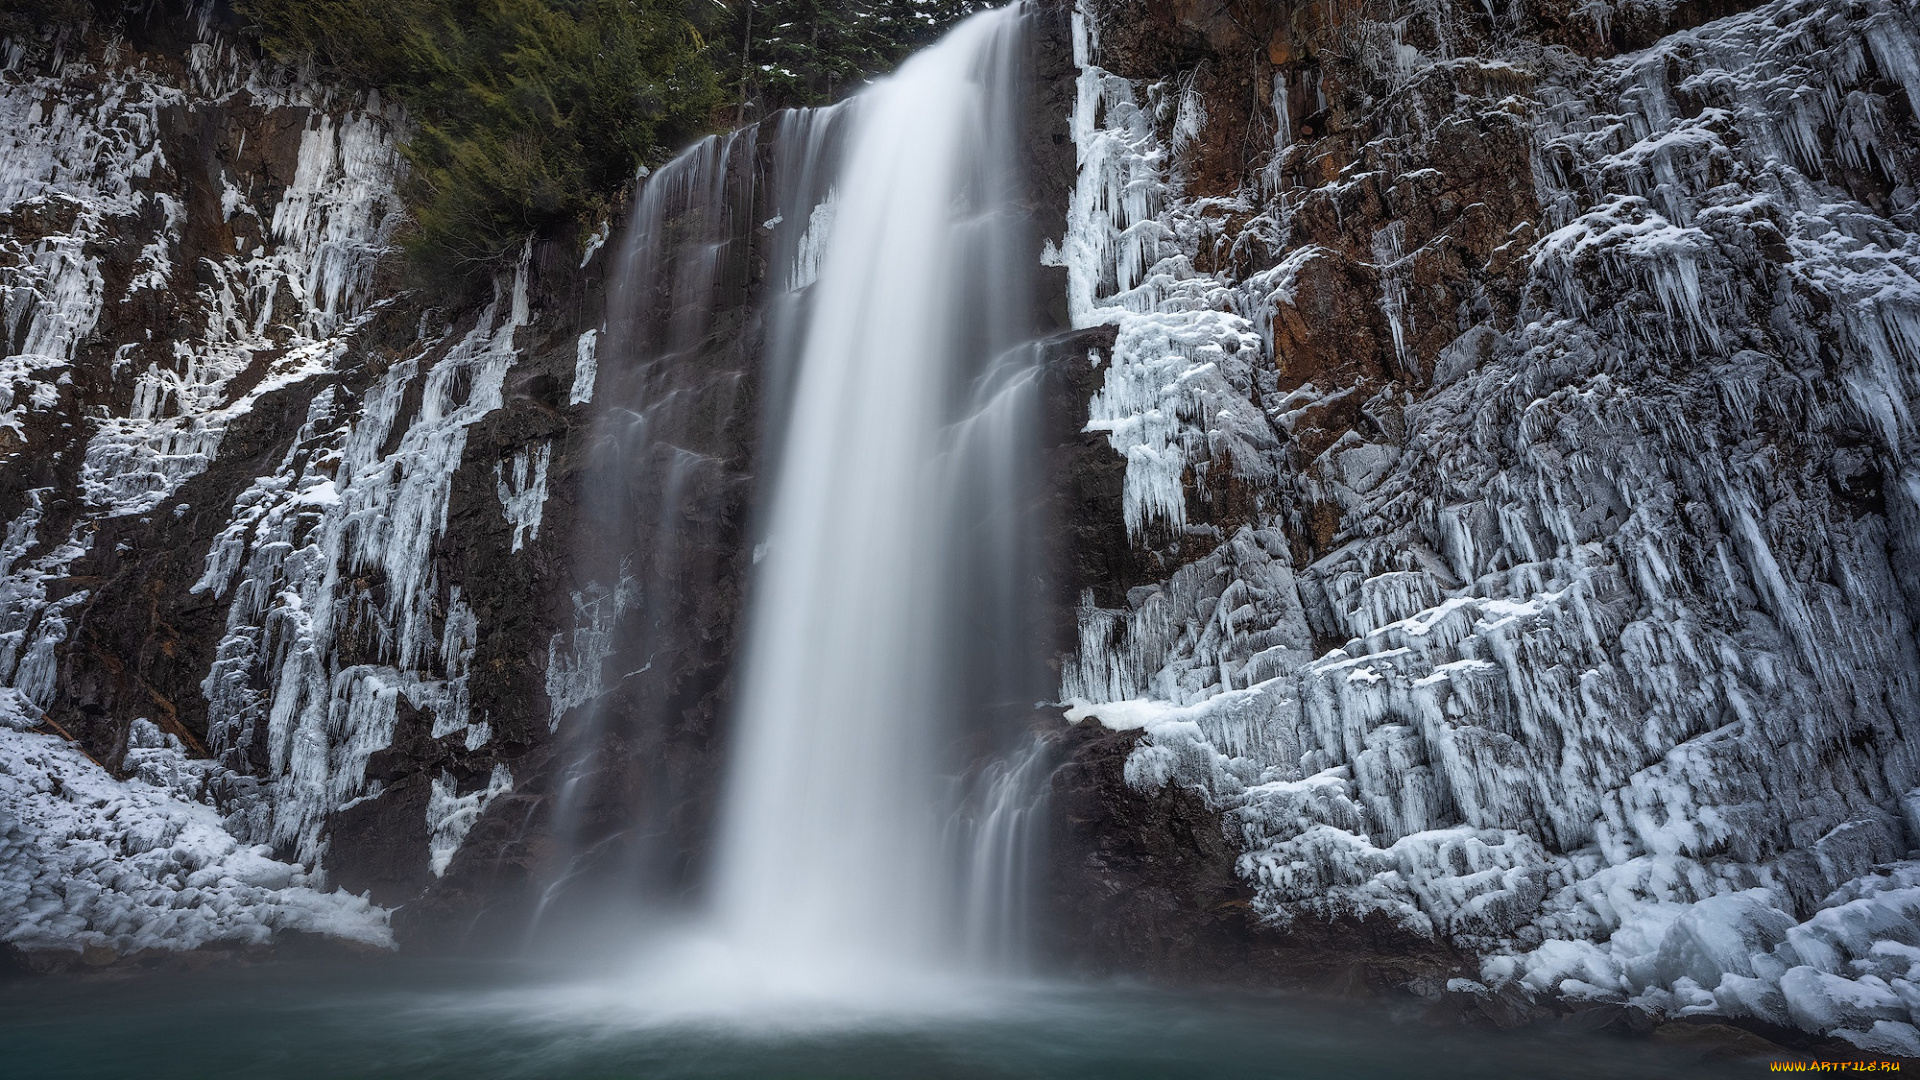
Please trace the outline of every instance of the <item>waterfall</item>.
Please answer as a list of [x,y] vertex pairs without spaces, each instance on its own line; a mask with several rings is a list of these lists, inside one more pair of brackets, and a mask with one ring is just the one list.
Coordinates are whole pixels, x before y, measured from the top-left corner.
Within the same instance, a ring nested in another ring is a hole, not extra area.
[[573,628],[552,638],[546,684],[560,756],[547,859],[531,919],[534,932],[631,914],[636,892],[656,900],[686,890],[686,855],[699,830],[683,809],[699,802],[703,777],[683,765],[691,757],[679,718],[724,672],[724,647],[689,632],[715,581],[729,573],[723,554],[734,469],[729,451],[752,426],[739,402],[748,349],[713,332],[719,317],[746,304],[759,128],[706,138],[644,180],[623,241],[610,258],[606,324],[592,337],[597,369],[573,395],[597,404],[571,567]]
[[828,213],[810,217],[828,236],[799,246],[798,259],[817,259],[800,341],[773,460],[723,796],[713,900],[721,934],[770,981],[793,980],[814,987],[1006,961],[1019,956],[1019,869],[1030,850],[1031,808],[1044,768],[1033,753],[1009,758],[1040,684],[1030,669],[1042,656],[1032,636],[1037,595],[1031,458],[1038,386],[1025,267],[1038,258],[1018,208],[1017,99],[1022,16],[1016,8],[978,15],[857,98]]
[[[1030,932],[1027,874],[1040,855],[1048,754],[1031,732],[1034,702],[1052,691],[1036,438],[1041,400],[1032,268],[1039,254],[1017,160],[1023,15],[1017,7],[978,16],[853,99],[832,108],[788,112],[696,146],[645,180],[612,261],[607,324],[579,346],[597,421],[577,517],[571,631],[553,635],[546,682],[559,746],[546,862],[533,901],[534,931],[578,939],[584,926],[638,918],[649,948],[676,949],[673,910],[696,898],[708,917],[671,984],[679,994],[725,969],[777,992],[867,988],[903,976],[1019,969]],[[750,577],[739,627],[727,615],[741,577]],[[745,493],[761,477],[757,516]],[[724,776],[706,774],[718,748]]]
[[621,240],[609,254],[606,324],[582,336],[572,402],[594,402],[596,415],[572,558],[572,628],[552,639],[546,683],[560,754],[545,862],[539,869],[530,930],[567,934],[581,921],[627,920],[637,892],[657,902],[692,892],[712,801],[706,730],[688,714],[718,717],[734,629],[723,612],[748,563],[734,558],[749,510],[746,456],[758,403],[760,441],[771,446],[784,429],[791,381],[804,340],[809,293],[832,214],[835,173],[851,103],[830,108],[786,111],[764,123],[702,140],[643,180]]

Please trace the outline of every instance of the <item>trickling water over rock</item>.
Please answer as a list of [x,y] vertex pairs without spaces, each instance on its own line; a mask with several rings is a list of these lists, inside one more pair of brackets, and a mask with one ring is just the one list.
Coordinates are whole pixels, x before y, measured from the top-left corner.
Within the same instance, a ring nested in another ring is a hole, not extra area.
[[537,928],[572,923],[574,902],[598,909],[631,904],[635,892],[669,895],[690,888],[707,837],[728,661],[737,643],[737,610],[751,545],[745,542],[763,329],[759,310],[765,279],[755,271],[767,230],[756,219],[784,144],[753,129],[709,139],[650,176],[638,192],[628,224],[608,250],[610,289],[605,325],[582,333],[572,397],[593,406],[577,523],[567,537],[570,616],[545,645],[546,730],[558,754],[541,830],[551,845],[536,870],[541,893],[531,917]]

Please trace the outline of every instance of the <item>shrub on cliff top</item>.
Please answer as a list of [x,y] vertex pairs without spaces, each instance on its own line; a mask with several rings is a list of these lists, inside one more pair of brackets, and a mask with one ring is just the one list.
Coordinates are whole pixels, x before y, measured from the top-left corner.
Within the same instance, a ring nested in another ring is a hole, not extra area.
[[309,61],[353,81],[381,88],[407,104],[417,127],[406,148],[413,172],[404,192],[414,219],[406,239],[417,269],[444,285],[477,281],[517,250],[528,234],[557,235],[582,225],[641,164],[656,164],[681,144],[708,129],[720,96],[695,3],[721,10],[710,0],[240,0],[236,5],[271,54],[290,62]]

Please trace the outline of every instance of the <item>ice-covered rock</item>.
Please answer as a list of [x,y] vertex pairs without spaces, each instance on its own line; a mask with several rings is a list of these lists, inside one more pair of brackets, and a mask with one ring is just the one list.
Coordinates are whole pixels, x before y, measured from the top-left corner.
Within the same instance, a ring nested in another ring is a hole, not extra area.
[[443,877],[455,853],[480,816],[494,799],[512,790],[513,785],[510,773],[505,765],[496,765],[485,786],[465,795],[457,794],[457,784],[451,775],[444,773],[433,780],[428,812],[429,846],[429,868],[435,877]]
[[[220,18],[184,19],[185,43],[132,45],[104,34],[0,72],[0,293],[9,332],[0,367],[0,683],[46,709],[114,683],[106,705],[150,702],[167,733],[120,711],[87,738],[110,745],[126,730],[126,774],[214,804],[242,845],[270,844],[317,886],[330,822],[343,806],[382,793],[363,773],[369,756],[389,745],[402,707],[473,754],[493,742],[491,717],[472,708],[472,668],[481,633],[476,607],[432,564],[472,425],[503,405],[505,372],[519,359],[515,337],[531,320],[525,259],[483,310],[393,314],[406,303],[392,274],[379,274],[399,222],[406,113],[377,94],[331,88],[233,45]],[[163,638],[157,663],[186,685],[153,685],[147,655],[105,661],[108,678],[89,683],[71,639],[116,632],[114,606],[137,587]],[[539,540],[553,448],[545,442],[503,450],[494,482],[513,551]],[[176,594],[224,624],[207,671],[174,671]],[[146,581],[132,567],[200,555],[144,549],[159,534],[213,536],[202,565],[170,567]],[[206,703],[204,747],[181,722],[178,702],[196,680]],[[424,816],[443,862],[466,830],[447,831],[421,791]],[[165,740],[182,737],[213,760],[187,762]],[[591,334],[581,350],[590,395]],[[233,462],[261,455],[236,477]]]
[[[465,334],[391,367],[363,401],[357,417],[336,417],[331,398],[316,397],[305,429],[276,475],[259,479],[235,504],[234,523],[211,552],[199,588],[234,596],[214,668],[205,680],[212,751],[244,757],[257,742],[264,743],[273,792],[270,840],[292,844],[304,862],[319,858],[329,815],[364,791],[367,757],[390,744],[400,702],[433,713],[436,733],[466,730],[474,747],[486,740],[469,714],[464,675],[479,631],[454,590],[444,610],[429,554],[445,526],[452,479],[462,460],[469,427],[501,406],[504,375],[518,358],[514,334],[529,321],[525,262]],[[545,455],[536,452],[496,477],[517,547],[538,533],[538,512],[544,501]],[[360,619],[378,627],[379,650],[359,663],[341,664],[342,627]],[[372,604],[350,575],[364,567],[379,567],[386,583],[384,602]],[[417,380],[419,413],[405,416],[401,408]]]
[[1667,985],[1686,977],[1703,987],[1717,987],[1725,975],[1754,976],[1754,956],[1769,953],[1785,939],[1794,921],[1772,905],[1772,897],[1763,889],[1712,896],[1690,906],[1667,931],[1655,956],[1653,978]]
[[[1076,325],[1114,324],[1116,341],[1086,419],[1127,462],[1121,516],[1138,551],[1167,572],[1113,608],[1083,601],[1077,652],[1062,674],[1069,719],[1143,730],[1125,774],[1139,788],[1178,784],[1202,794],[1244,846],[1239,869],[1267,918],[1382,916],[1482,954],[1484,984],[1762,1017],[1894,1049],[1910,1037],[1904,856],[1913,845],[1920,659],[1914,645],[1920,382],[1920,269],[1912,171],[1920,135],[1901,111],[1920,50],[1920,22],[1911,3],[1783,0],[1671,35],[1642,52],[1585,60],[1436,14],[1419,46],[1399,21],[1257,33],[1276,85],[1271,115],[1244,121],[1277,134],[1262,158],[1238,134],[1209,142],[1202,117],[1244,107],[1222,93],[1190,111],[1183,98],[1205,71],[1134,83],[1100,66],[1113,6],[1082,0],[1076,13],[1078,184],[1057,258],[1069,271]],[[1391,42],[1391,50],[1302,59],[1298,35]],[[1238,152],[1249,165],[1229,192],[1187,163]]]
[[[94,519],[149,514],[212,461],[230,424],[273,391],[329,373],[342,351],[336,337],[373,303],[372,270],[398,220],[398,136],[405,117],[376,97],[335,103],[327,89],[302,82],[204,42],[186,72],[144,57],[116,61],[117,50],[66,57],[51,69],[16,68],[0,80],[0,114],[9,135],[0,150],[0,210],[12,226],[0,241],[7,254],[0,272],[11,354],[0,361],[0,462],[28,452],[41,460],[77,455],[84,512],[59,535],[44,535],[46,495],[34,494],[5,527],[14,555],[0,566],[0,679],[45,704],[53,690],[53,656],[84,593],[51,594],[46,586],[90,550]],[[292,174],[284,185],[263,184],[215,162],[184,161],[175,118],[239,108],[243,102],[303,120]],[[97,348],[105,316],[124,322],[144,312],[163,332],[116,332],[110,371],[82,375],[88,387],[103,374],[131,391],[80,413],[73,367],[83,349]],[[186,200],[217,196],[227,250],[199,251]],[[211,164],[212,192],[181,185],[180,176]]]
[[224,829],[219,812],[199,799],[214,763],[183,756],[180,745],[144,719],[134,723],[136,745],[128,754],[135,778],[119,781],[76,748],[52,734],[35,733],[38,717],[18,692],[0,689],[0,942],[27,949],[101,947],[124,955],[148,949],[179,950],[218,944],[265,944],[282,929],[320,934],[386,948],[393,945],[387,911],[345,891],[321,891],[302,867],[272,858],[270,847],[241,843]]

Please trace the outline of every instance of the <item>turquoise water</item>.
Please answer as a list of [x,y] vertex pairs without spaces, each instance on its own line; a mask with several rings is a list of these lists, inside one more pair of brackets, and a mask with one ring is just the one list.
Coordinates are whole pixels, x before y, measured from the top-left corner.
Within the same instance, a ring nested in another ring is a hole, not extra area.
[[966,1080],[1168,1080],[1172,1078],[1415,1077],[1706,1077],[1755,1075],[1765,1064],[1715,1064],[1656,1040],[1623,1040],[1557,1031],[1501,1034],[1430,1028],[1374,1009],[1344,1009],[1272,998],[1102,985],[1028,985],[973,993],[943,1010],[884,1007],[773,1010],[743,1004],[733,1015],[679,1011],[623,981],[573,982],[522,966],[396,963],[351,966],[277,966],[191,975],[23,980],[0,986],[0,1074],[15,1080],[303,1078],[645,1078],[649,1080],[869,1080],[915,1078]]

